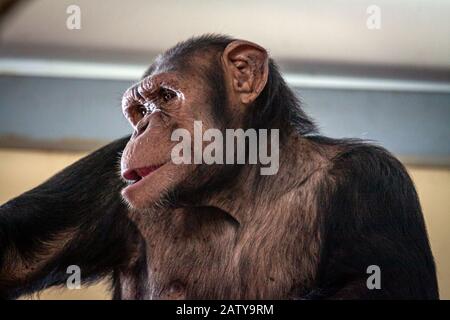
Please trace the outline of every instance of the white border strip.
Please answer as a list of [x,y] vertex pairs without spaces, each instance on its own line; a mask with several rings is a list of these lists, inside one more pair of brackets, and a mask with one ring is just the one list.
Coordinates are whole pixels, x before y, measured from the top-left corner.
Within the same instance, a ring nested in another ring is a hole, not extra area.
[[[14,58],[0,58],[0,75],[34,76],[64,78],[98,79],[117,80],[126,80],[137,81],[146,70],[147,66],[127,64],[99,63],[95,62],[34,59]],[[372,78],[318,75],[285,73],[284,77],[288,84],[293,87],[310,88],[342,89],[349,90],[367,90],[386,91],[421,92],[450,93],[450,83],[446,82],[410,80],[383,78]]]
[[0,75],[35,76],[46,77],[69,78],[96,79],[125,80],[138,80],[146,70],[146,66],[139,65],[115,64],[80,61],[48,60],[30,59],[0,58]]
[[427,81],[407,80],[400,79],[378,78],[348,77],[313,75],[285,74],[284,77],[287,82],[294,87],[309,88],[322,88],[335,89],[358,90],[389,91],[414,92],[423,92],[446,93],[450,93],[450,83],[446,82]]

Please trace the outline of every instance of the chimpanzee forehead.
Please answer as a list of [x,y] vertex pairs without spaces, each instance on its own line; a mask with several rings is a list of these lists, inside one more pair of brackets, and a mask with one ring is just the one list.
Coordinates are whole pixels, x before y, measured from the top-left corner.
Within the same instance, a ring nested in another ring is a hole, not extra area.
[[236,39],[234,39],[228,36],[213,34],[208,34],[197,37],[194,37],[182,42],[180,42],[157,57],[154,62],[145,73],[143,77],[158,73],[176,70],[177,71],[193,71],[205,61],[207,65],[211,60],[215,53],[223,51],[229,43]]
[[196,56],[192,54],[180,55],[181,54],[176,55],[164,53],[158,56],[152,64],[147,70],[142,77],[142,79],[151,76],[163,73],[176,72],[180,74],[188,74],[190,75],[197,74],[197,71],[202,68],[198,68],[202,64],[198,59],[202,59],[206,62],[205,65],[209,64],[205,56],[192,60]]
[[170,59],[164,55],[159,55],[146,71],[142,77],[143,78],[153,75],[166,72],[175,71],[177,68],[176,64]]

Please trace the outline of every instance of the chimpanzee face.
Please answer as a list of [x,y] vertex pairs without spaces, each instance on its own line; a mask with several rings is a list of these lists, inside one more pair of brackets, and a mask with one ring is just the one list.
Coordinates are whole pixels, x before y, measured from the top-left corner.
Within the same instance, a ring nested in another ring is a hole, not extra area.
[[[150,71],[144,78],[125,92],[122,102],[122,112],[135,130],[122,155],[121,165],[122,177],[130,183],[122,192],[123,197],[134,208],[144,208],[159,200],[165,193],[173,191],[180,183],[198,185],[205,181],[199,181],[196,172],[203,164],[199,163],[175,164],[172,160],[172,150],[178,142],[171,137],[176,129],[185,129],[194,138],[195,122],[201,121],[203,131],[212,128],[221,128],[223,121],[217,117],[217,96],[215,90],[223,90],[226,96],[220,99],[226,105],[222,106],[224,114],[233,120],[233,125],[238,126],[242,123],[246,107],[251,104],[261,91],[267,79],[267,54],[259,46],[243,41],[232,41],[223,52],[203,53],[177,63],[173,63],[163,55],[151,66]],[[210,73],[212,69],[221,74],[222,83],[218,84],[207,83],[208,78],[204,73]]]

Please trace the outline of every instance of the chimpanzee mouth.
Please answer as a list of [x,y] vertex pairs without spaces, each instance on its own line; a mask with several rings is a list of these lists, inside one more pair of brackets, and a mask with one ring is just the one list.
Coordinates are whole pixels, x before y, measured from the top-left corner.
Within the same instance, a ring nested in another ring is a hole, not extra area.
[[165,164],[166,163],[164,163],[157,165],[153,165],[136,169],[129,169],[124,172],[122,176],[126,180],[131,184],[134,184],[138,182],[146,177],[150,175]]

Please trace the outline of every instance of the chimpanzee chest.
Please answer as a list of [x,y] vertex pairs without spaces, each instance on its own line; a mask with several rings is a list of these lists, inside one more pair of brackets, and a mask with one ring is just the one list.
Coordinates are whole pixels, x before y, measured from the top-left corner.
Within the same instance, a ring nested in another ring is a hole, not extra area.
[[277,240],[278,235],[265,233],[260,230],[245,229],[236,221],[223,212],[207,209],[193,213],[178,210],[165,219],[155,220],[152,228],[145,233],[146,245],[146,271],[145,279],[146,285],[141,287],[140,297],[150,299],[288,299],[300,280],[298,264],[294,257],[299,254],[294,252],[296,247]]

